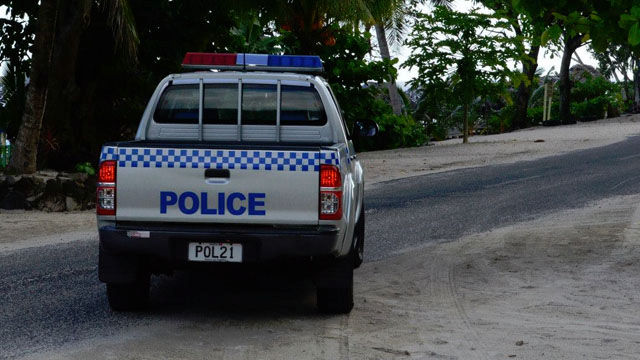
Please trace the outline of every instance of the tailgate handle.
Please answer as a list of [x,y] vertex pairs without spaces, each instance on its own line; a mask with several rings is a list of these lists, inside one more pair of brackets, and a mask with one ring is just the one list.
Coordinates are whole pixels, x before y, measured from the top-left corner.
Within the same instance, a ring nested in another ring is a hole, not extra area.
[[204,174],[205,178],[205,179],[214,178],[224,178],[228,179],[230,176],[230,171],[227,169],[206,169]]

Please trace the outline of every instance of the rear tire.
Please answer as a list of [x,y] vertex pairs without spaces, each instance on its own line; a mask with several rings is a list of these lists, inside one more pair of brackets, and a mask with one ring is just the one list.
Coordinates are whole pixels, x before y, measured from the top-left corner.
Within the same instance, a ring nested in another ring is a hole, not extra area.
[[150,276],[147,274],[133,283],[120,284],[118,283],[107,283],[107,296],[109,304],[112,310],[117,311],[139,311],[147,308],[149,303],[149,297],[150,285],[149,280]]
[[320,312],[327,314],[349,314],[353,307],[353,260],[351,255],[344,258],[335,260],[324,269],[320,275],[321,280],[317,285],[317,305]]

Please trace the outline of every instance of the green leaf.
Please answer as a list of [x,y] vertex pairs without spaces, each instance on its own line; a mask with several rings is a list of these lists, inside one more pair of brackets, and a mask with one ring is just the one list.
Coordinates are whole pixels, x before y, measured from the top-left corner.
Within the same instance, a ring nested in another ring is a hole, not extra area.
[[546,46],[549,41],[557,41],[560,37],[562,33],[562,29],[557,24],[550,27],[544,31],[541,37],[541,44],[542,46]]
[[588,33],[587,33],[582,37],[581,42],[583,43],[587,42],[590,38],[590,34]]
[[561,14],[556,12],[553,12],[552,15],[557,19],[562,21],[566,21],[567,20],[567,16]]
[[620,20],[618,21],[618,25],[622,28],[627,29],[631,27],[632,25],[638,21],[638,18],[634,16],[627,14],[623,14],[621,15],[620,16]]
[[631,15],[635,17],[636,18],[640,18],[640,7],[638,6],[633,6],[630,11]]
[[516,76],[516,77],[513,78],[513,82],[514,88],[518,88],[520,85],[522,81],[522,79],[521,78]]
[[542,46],[546,46],[549,40],[549,30],[551,29],[547,29],[542,33],[541,38],[541,44]]
[[637,46],[640,42],[640,24],[636,22],[629,30],[628,39],[629,44],[633,46]]

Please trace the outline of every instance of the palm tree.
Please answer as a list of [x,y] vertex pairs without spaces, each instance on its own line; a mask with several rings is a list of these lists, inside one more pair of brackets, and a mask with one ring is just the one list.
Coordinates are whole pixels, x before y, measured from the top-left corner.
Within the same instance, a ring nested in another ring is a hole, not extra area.
[[[49,91],[59,90],[51,87],[50,76],[61,72],[73,74],[75,67],[75,55],[77,55],[79,43],[84,31],[89,24],[92,7],[100,6],[107,17],[116,42],[131,58],[135,60],[138,41],[134,20],[127,0],[107,0],[99,4],[93,0],[42,0],[40,6],[37,19],[37,30],[33,47],[32,63],[24,113],[9,166],[9,171],[17,173],[32,173],[36,172],[37,148],[46,108]],[[64,71],[58,67],[65,67]]]
[[[372,24],[372,14],[390,12],[391,8],[396,0],[343,0],[339,1],[333,0],[263,0],[262,7],[265,12],[270,13],[280,26],[284,25],[286,29],[296,32],[296,37],[300,42],[301,52],[312,51],[314,47],[312,43],[317,37],[312,34],[321,29],[327,23],[333,21],[345,22],[351,24],[355,27],[363,23]],[[254,2],[252,8],[257,7]]]
[[[434,6],[444,6],[449,7],[452,0],[388,0],[386,3],[382,2],[378,2],[372,6],[371,18],[374,24],[381,58],[387,60],[391,60],[390,50],[390,46],[399,46],[402,44],[404,35],[407,28],[407,19],[411,14],[412,8],[419,4],[429,3]],[[402,102],[394,79],[390,79],[386,84],[389,93],[390,101],[394,114],[399,115],[402,113]]]

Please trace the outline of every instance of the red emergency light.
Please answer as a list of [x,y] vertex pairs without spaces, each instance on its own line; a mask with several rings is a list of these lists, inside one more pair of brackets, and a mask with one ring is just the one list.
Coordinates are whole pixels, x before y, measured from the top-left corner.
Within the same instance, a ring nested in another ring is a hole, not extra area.
[[231,54],[225,53],[221,54],[215,53],[202,53],[188,52],[185,56],[182,65],[213,65],[232,66],[236,66],[237,54]]
[[185,55],[182,65],[185,69],[212,70],[268,71],[314,72],[322,72],[323,68],[321,59],[317,56],[303,55],[277,55],[261,54],[239,53],[235,54],[225,53],[221,54],[215,53],[202,53],[190,52]]

